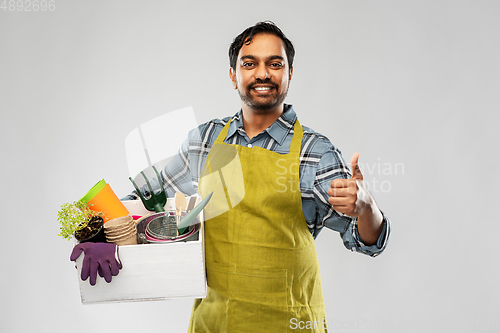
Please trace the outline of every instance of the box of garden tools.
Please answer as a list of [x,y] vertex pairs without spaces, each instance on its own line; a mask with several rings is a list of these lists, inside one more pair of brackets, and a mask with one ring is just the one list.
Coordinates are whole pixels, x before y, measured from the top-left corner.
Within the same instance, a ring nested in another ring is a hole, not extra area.
[[[190,226],[184,236],[175,237],[170,241],[161,241],[151,237],[145,238],[143,233],[146,225],[151,222],[144,223],[148,217],[154,217],[155,214],[146,210],[141,200],[123,201],[123,203],[131,215],[147,216],[137,220],[138,244],[134,245],[119,245],[119,256],[123,266],[118,275],[113,277],[110,283],[98,276],[96,284],[91,286],[88,279],[83,282],[80,277],[83,257],[83,254],[77,259],[76,264],[82,303],[87,304],[95,303],[141,301],[165,300],[185,297],[192,298],[201,298],[206,297],[207,288],[205,268],[204,237],[204,215],[202,211],[198,214],[194,224]],[[175,211],[175,203],[173,198],[169,198],[164,208],[166,213]],[[196,205],[200,203],[201,197],[187,197],[187,201]]]

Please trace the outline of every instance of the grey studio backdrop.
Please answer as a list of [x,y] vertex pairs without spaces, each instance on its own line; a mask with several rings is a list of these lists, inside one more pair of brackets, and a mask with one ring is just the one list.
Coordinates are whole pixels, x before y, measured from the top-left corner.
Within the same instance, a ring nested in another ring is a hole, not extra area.
[[197,1],[124,1],[56,0],[50,8],[28,11],[28,1],[1,1],[0,18],[1,205],[2,223],[0,291],[2,308],[0,332],[72,332],[139,331],[186,332],[193,299],[155,302],[81,305],[76,272],[69,258],[73,244],[58,236],[57,210],[62,203],[78,199],[97,181],[104,178],[120,197],[133,189],[128,179],[124,143],[126,135],[139,124],[171,111],[192,105],[198,122],[234,114],[241,105],[228,77],[227,48],[234,37],[248,26],[267,18],[278,24],[295,44],[297,54],[287,102],[293,104],[302,123],[329,137],[348,161],[354,152],[359,152],[364,175],[380,206],[393,222],[393,234],[386,252],[374,259],[345,249],[338,234],[325,229],[316,240],[330,330],[334,332],[500,332],[498,268],[498,158],[499,62],[500,1]]

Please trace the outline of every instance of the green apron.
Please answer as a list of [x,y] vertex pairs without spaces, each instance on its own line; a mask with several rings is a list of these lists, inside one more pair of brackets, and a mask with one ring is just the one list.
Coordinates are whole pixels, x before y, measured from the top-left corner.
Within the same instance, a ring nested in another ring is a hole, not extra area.
[[[205,248],[208,290],[206,299],[195,299],[188,332],[229,332],[233,333],[256,332],[327,332],[325,311],[317,256],[313,238],[308,228],[303,214],[299,178],[299,158],[303,131],[298,119],[294,126],[294,132],[289,153],[284,155],[258,147],[251,148],[238,145],[229,145],[223,142],[227,135],[230,122],[228,122],[219,135],[207,158],[199,185],[200,195],[205,196],[214,189],[202,176],[211,174],[211,169],[217,161],[213,153],[217,145],[225,145],[237,150],[237,156],[240,160],[244,186],[244,196],[240,202],[223,213],[205,221]],[[224,187],[225,197],[229,200],[228,189]]]

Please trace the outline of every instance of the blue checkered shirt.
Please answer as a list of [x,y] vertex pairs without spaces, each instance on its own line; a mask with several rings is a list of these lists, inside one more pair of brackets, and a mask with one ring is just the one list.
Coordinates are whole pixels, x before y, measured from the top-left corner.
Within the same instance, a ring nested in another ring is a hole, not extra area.
[[[351,177],[351,173],[338,149],[332,145],[329,139],[303,125],[304,134],[302,141],[299,166],[299,173],[303,213],[311,234],[316,238],[324,227],[338,231],[346,248],[355,251],[374,257],[381,253],[386,247],[390,233],[391,225],[389,219],[383,214],[383,229],[376,244],[370,246],[363,244],[358,232],[357,219],[334,211],[328,201],[328,191],[332,180],[340,178],[347,179]],[[290,145],[294,130],[294,124],[297,117],[292,105],[285,105],[285,112],[266,130],[250,139],[244,129],[241,110],[231,118],[215,119],[201,125],[190,133],[177,154],[160,173],[168,197],[173,197],[176,191],[191,195],[197,193],[198,183],[203,166],[212,145],[227,122],[232,120],[224,143],[248,146],[258,146],[282,154],[289,153]],[[134,200],[138,199],[135,190],[122,200]],[[142,190],[148,195],[147,191],[143,186]]]

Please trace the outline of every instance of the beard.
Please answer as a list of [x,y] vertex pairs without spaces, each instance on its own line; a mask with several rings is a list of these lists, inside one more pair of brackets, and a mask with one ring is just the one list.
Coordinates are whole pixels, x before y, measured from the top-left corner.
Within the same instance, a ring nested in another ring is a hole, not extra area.
[[[262,80],[258,79],[255,82],[248,85],[246,87],[243,91],[238,87],[237,91],[243,103],[255,110],[261,113],[266,113],[272,110],[283,103],[287,95],[288,88],[282,93],[279,92],[279,85],[273,82],[269,79]],[[261,97],[257,96],[253,96],[251,93],[252,87],[257,84],[268,84],[273,86],[273,94],[269,96]]]

